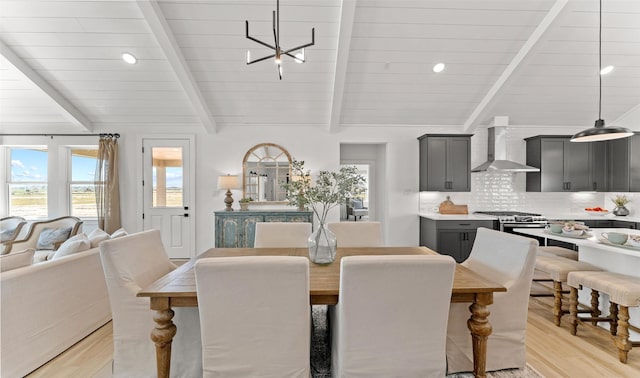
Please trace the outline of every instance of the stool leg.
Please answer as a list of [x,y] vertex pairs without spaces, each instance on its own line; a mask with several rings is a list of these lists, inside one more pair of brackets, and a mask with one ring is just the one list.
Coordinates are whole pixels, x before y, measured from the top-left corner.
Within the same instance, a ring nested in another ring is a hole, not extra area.
[[615,342],[618,349],[619,359],[622,363],[627,363],[627,359],[628,351],[631,350],[632,346],[631,342],[629,340],[628,325],[629,327],[628,318],[629,320],[628,307],[626,306],[619,306],[619,318],[617,332],[617,336]]
[[562,282],[558,281],[554,281],[554,307],[553,311],[555,318],[555,322],[556,326],[560,326],[561,318],[563,314],[562,307]]
[[610,302],[610,316],[611,320],[610,327],[610,331],[611,335],[616,336],[617,332],[618,322],[618,306],[615,302]]
[[577,310],[578,304],[578,289],[571,286],[570,291],[570,327],[570,331],[572,335],[577,335],[578,308]]
[[[601,312],[599,309],[599,292],[595,290],[591,290],[591,313],[593,318],[597,318],[601,316]],[[597,325],[597,321],[596,320],[592,320],[592,325]]]

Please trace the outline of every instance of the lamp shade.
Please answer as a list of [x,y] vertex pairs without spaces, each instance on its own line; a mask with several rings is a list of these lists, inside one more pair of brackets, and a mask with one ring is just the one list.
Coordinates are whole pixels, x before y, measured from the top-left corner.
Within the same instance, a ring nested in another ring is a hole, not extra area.
[[613,126],[605,127],[604,120],[600,119],[596,121],[596,122],[594,127],[581,131],[571,137],[571,142],[590,142],[603,141],[624,138],[631,136],[635,133],[625,127]]
[[227,175],[223,176],[219,176],[218,179],[218,189],[239,189],[240,187],[239,177],[236,175]]

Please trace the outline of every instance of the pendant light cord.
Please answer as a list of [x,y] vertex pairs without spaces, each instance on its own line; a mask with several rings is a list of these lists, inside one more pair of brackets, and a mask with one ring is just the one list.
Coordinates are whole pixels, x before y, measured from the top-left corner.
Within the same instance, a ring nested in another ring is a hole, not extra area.
[[598,72],[599,80],[599,110],[598,119],[600,120],[602,119],[601,115],[602,99],[602,72],[601,74],[602,66],[602,0],[599,1],[600,6],[599,15],[599,68]]

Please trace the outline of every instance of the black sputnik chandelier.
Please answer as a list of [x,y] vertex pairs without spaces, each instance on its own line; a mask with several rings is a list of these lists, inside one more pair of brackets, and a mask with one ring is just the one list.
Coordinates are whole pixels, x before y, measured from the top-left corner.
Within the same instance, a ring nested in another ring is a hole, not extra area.
[[[276,9],[273,13],[273,25],[274,45],[262,41],[250,36],[249,33],[249,24],[246,20],[246,38],[271,49],[274,50],[274,54],[269,55],[255,60],[251,60],[250,51],[247,49],[247,55],[246,64],[249,65],[269,59],[274,58],[276,63],[280,80],[282,79],[282,56],[285,55],[291,57],[298,63],[305,63],[305,48],[314,45],[315,41],[315,28],[312,28],[311,33],[311,42],[306,44],[289,49],[283,49],[280,44],[279,17],[279,0],[277,0]],[[299,49],[301,52],[296,53]]]

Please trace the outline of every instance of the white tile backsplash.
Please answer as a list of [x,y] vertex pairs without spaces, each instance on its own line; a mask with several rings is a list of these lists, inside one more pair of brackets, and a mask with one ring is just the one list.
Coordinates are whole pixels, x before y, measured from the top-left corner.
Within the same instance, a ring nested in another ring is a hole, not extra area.
[[[584,208],[599,206],[612,210],[614,206],[609,199],[618,193],[577,192],[573,193],[553,192],[525,192],[526,173],[471,173],[471,192],[420,192],[420,213],[432,212],[448,195],[455,204],[468,204],[469,212],[478,211],[522,211],[526,212],[559,214],[564,213],[580,213]],[[626,193],[632,200],[640,204],[640,193]],[[631,204],[627,207],[632,210]]]

